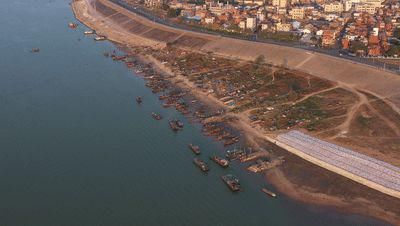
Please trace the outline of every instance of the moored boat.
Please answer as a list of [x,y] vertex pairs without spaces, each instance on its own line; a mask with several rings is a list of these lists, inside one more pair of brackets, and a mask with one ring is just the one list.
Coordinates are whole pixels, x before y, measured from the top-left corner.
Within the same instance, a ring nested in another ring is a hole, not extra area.
[[178,120],[176,120],[176,125],[181,129],[182,129],[184,125],[183,122],[182,122]]
[[86,30],[88,31],[84,31],[85,36],[86,35],[90,35],[95,33],[95,31],[93,30]]
[[160,95],[159,98],[159,100],[163,100],[168,98],[168,96],[164,95]]
[[235,192],[240,190],[241,188],[240,182],[238,178],[233,175],[229,174],[222,176],[221,178],[230,189]]
[[102,41],[106,40],[106,37],[104,36],[97,36],[93,39],[96,41]]
[[161,120],[162,118],[162,116],[156,113],[152,112],[152,117],[157,120]]
[[177,120],[170,120],[169,123],[170,128],[175,132],[180,130],[180,129],[177,124],[176,121]]
[[78,25],[79,24],[70,22],[69,24],[68,22],[68,27],[72,29],[74,29],[78,27]]
[[199,146],[191,144],[188,145],[191,150],[197,155],[199,155],[201,153],[200,150]]
[[229,166],[229,161],[225,159],[215,155],[213,156],[211,156],[210,159],[214,161],[216,163],[222,167],[226,168],[227,167]]
[[198,167],[204,172],[210,171],[209,170],[209,169],[206,163],[202,160],[198,158],[194,158],[193,163]]
[[234,150],[230,150],[226,151],[226,158],[228,158],[230,160],[234,160],[239,158],[245,155],[246,154],[243,150],[237,149],[232,149]]

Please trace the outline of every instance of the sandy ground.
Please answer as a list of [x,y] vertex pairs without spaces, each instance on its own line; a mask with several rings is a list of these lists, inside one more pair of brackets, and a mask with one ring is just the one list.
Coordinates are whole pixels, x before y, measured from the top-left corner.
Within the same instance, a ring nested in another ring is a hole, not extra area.
[[[379,218],[396,225],[400,225],[399,211],[395,210],[396,214],[381,207],[373,202],[365,201],[361,198],[350,201],[333,195],[329,195],[313,191],[310,187],[302,186],[297,185],[291,182],[289,178],[285,176],[284,172],[278,168],[269,172],[266,177],[282,192],[295,199],[306,202],[333,206],[342,208],[357,213],[373,216]],[[78,0],[74,2],[73,7],[76,17],[85,24],[95,30],[105,35],[111,40],[128,46],[143,45],[155,47],[164,47],[163,43],[143,38],[134,34],[128,32],[109,21],[105,19],[86,4],[92,0]],[[228,115],[238,119],[232,125],[241,131],[257,145],[257,139],[261,139],[265,138],[266,134],[256,127],[252,127],[245,112],[240,114]],[[190,89],[194,95],[201,101],[222,108],[227,108],[221,102],[212,95],[208,95],[195,88],[193,84],[184,77],[179,75],[173,78],[173,81],[182,81],[176,84],[182,87]],[[144,60],[151,62],[160,70],[166,73],[173,74],[171,70],[150,56],[144,56]],[[361,185],[360,185],[362,189],[371,190]],[[298,64],[304,65],[308,62],[300,62]]]

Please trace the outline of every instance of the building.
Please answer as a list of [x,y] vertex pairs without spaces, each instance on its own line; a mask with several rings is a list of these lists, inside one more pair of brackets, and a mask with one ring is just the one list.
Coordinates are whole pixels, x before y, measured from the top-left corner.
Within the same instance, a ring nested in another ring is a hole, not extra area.
[[260,6],[264,5],[264,0],[244,0],[244,4],[247,5],[256,5]]
[[267,23],[262,23],[261,26],[261,30],[267,30],[269,27]]
[[256,27],[257,26],[256,19],[255,17],[247,17],[246,20],[246,28],[249,29],[254,30]]
[[324,30],[322,36],[322,45],[325,46],[331,46],[335,44],[336,42],[336,40],[337,32],[333,30]]
[[324,7],[324,12],[331,13],[339,13],[343,12],[343,4],[342,4],[338,2],[331,2],[333,3],[325,4]]
[[287,0],[272,0],[272,5],[277,7],[284,8],[287,6]]
[[215,21],[215,17],[206,17],[204,20],[205,23],[208,24],[213,24]]
[[162,0],[145,0],[144,2],[145,6],[150,7],[161,7],[164,3],[164,1]]
[[280,31],[287,32],[292,30],[292,24],[288,23],[276,23],[275,27],[276,31]]
[[353,6],[353,2],[350,0],[346,0],[343,2],[344,10],[345,11],[347,12],[350,11]]
[[372,15],[375,14],[376,11],[378,7],[374,6],[375,5],[365,4],[356,4],[355,6],[355,10],[358,12],[364,12],[368,13]]
[[292,8],[294,9],[290,10],[289,14],[290,14],[292,19],[303,19],[305,14],[305,12],[304,8],[300,7],[295,7],[297,8]]
[[245,28],[246,30],[246,22],[244,21],[240,21],[238,25],[238,27],[244,30]]

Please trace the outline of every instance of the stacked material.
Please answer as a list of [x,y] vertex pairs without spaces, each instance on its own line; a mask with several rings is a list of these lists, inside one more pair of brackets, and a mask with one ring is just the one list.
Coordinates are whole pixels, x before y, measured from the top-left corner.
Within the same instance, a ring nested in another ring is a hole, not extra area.
[[396,191],[400,191],[400,168],[394,166],[384,162],[333,144],[315,138],[298,131],[291,131],[287,133],[277,136],[277,140],[302,152],[321,161],[346,171],[354,175],[358,176],[375,183]]

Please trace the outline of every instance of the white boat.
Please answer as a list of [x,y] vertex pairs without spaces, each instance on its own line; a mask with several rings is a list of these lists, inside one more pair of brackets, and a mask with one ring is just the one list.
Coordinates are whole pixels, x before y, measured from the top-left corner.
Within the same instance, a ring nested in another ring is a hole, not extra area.
[[83,33],[86,35],[90,35],[95,33],[96,32],[92,30],[88,30]]
[[106,37],[102,36],[98,36],[93,39],[96,41],[101,41],[106,40]]

